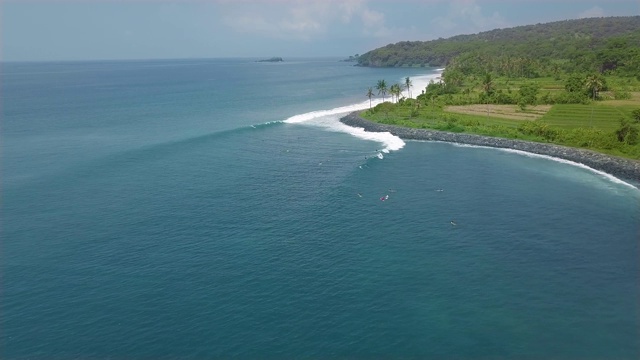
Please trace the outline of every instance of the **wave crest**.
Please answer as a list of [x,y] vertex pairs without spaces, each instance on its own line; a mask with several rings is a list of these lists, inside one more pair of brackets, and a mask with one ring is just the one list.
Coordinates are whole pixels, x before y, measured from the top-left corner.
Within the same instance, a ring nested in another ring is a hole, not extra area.
[[[362,128],[355,128],[342,124],[339,120],[342,116],[355,111],[361,111],[367,109],[371,106],[375,106],[383,102],[382,99],[368,100],[358,103],[326,110],[321,110],[309,112],[292,116],[282,122],[292,124],[302,124],[320,127],[330,131],[346,133],[361,139],[382,143],[384,147],[381,151],[385,153],[393,151],[399,150],[405,146],[405,142],[400,138],[388,132],[367,132]],[[411,77],[413,86],[411,91],[412,97],[418,96],[425,87],[431,82],[439,79],[444,69],[438,69],[436,73]],[[408,92],[405,90],[402,95],[408,98]],[[404,84],[404,77],[398,82]]]
[[[295,115],[283,121],[284,123],[295,124],[301,124],[320,127],[330,131],[346,133],[361,139],[378,142],[383,144],[382,152],[386,153],[398,150],[404,147],[405,143],[402,139],[388,132],[381,133],[367,132],[362,128],[354,128],[341,123],[339,119],[343,116],[354,111],[359,111],[367,109],[370,105],[368,100],[364,102],[327,110],[321,110]],[[382,102],[381,98],[371,101],[371,106],[374,106]]]

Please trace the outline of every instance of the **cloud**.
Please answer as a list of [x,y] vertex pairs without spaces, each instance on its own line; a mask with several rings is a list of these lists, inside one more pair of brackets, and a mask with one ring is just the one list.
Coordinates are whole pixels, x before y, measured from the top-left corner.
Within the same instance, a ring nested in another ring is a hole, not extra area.
[[380,12],[374,11],[368,9],[364,9],[361,14],[362,21],[365,28],[369,28],[384,25],[384,14]]
[[365,0],[327,0],[321,1],[287,0],[248,3],[241,1],[236,3],[224,1],[217,2],[224,13],[223,23],[236,32],[252,34],[268,38],[310,40],[320,37],[339,24],[352,24],[361,25],[363,34],[371,36],[379,36],[381,31],[387,29],[384,25],[385,19],[384,13],[370,9]]
[[342,13],[341,18],[344,23],[348,23],[353,19],[354,14],[358,14],[365,5],[365,0],[351,0],[349,1],[345,1],[339,2],[338,7]]
[[376,37],[388,37],[392,35],[392,31],[385,25],[385,18],[383,13],[367,9],[361,12],[361,19],[363,26],[363,34]]
[[487,16],[483,12],[481,7],[477,4],[475,0],[455,0],[450,3],[449,9],[446,15],[434,17],[433,23],[446,32],[455,29],[464,29],[465,32],[477,32],[489,30],[497,28],[508,27],[509,25],[505,19],[497,12]]
[[326,15],[326,7],[320,2],[305,4],[297,0],[284,7],[279,4],[255,4],[240,6],[232,3],[227,9],[227,13],[223,18],[223,22],[236,32],[254,34],[271,38],[298,39],[308,39],[327,30],[324,19]]
[[603,9],[598,6],[595,6],[578,14],[578,18],[585,18],[600,17],[604,17],[605,13]]

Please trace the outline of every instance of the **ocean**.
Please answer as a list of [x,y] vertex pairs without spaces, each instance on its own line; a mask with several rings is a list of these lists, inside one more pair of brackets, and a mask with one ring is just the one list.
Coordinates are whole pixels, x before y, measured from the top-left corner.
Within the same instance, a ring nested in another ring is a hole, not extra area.
[[411,77],[415,95],[441,70],[428,68],[382,69],[356,67],[329,57],[260,64],[250,59],[216,59],[33,63],[3,63],[1,70],[2,124],[2,184],[0,356],[4,359],[261,358],[595,358],[637,359],[640,355],[640,186],[568,162],[512,151],[434,142],[404,141],[387,133],[369,133],[343,125],[338,119],[351,111],[370,107],[365,91],[382,78],[389,84]]

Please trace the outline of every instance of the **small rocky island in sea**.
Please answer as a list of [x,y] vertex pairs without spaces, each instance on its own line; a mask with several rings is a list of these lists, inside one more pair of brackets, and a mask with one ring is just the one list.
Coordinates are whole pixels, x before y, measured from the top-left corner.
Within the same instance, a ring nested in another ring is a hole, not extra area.
[[272,57],[268,59],[257,60],[256,62],[283,62],[284,60],[280,57]]

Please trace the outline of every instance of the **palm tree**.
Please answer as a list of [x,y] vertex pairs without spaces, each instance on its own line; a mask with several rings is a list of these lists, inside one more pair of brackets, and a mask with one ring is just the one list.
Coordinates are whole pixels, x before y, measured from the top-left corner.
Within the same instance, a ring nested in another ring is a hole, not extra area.
[[402,85],[400,84],[394,84],[395,90],[394,88],[395,97],[396,95],[396,100],[398,103],[402,90]]
[[382,94],[383,98],[383,102],[384,102],[384,98],[388,90],[387,87],[385,80],[378,80],[376,87],[376,90],[378,90],[378,95]]
[[[585,85],[589,90],[592,94],[593,98],[593,101],[595,101],[598,91],[602,89],[604,85],[604,82],[602,78],[599,74],[592,74],[587,77],[585,81]],[[591,106],[590,126],[592,126],[593,112],[593,103]]]
[[370,102],[370,111],[371,109],[371,99],[374,95],[373,90],[370,86],[367,91],[366,97],[367,96],[369,98]]
[[389,92],[392,97],[392,103],[395,96],[396,100],[399,96],[398,97],[399,91],[399,86],[398,84],[394,84],[390,86]]
[[486,73],[482,82],[482,87],[483,89],[487,95],[491,95],[492,92],[493,94],[493,81],[491,73]]
[[604,83],[601,76],[598,74],[592,74],[587,77],[585,83],[586,86],[592,94],[593,98],[594,102],[595,101],[598,91],[602,89]]
[[410,88],[412,87],[412,83],[410,79],[410,77],[406,77],[405,80],[405,86],[408,92],[408,97],[411,98],[411,93]]
[[482,87],[486,94],[487,106],[487,116],[489,116],[490,108],[489,106],[490,96],[493,92],[493,81],[491,73],[487,72],[484,77],[483,81],[482,82]]

